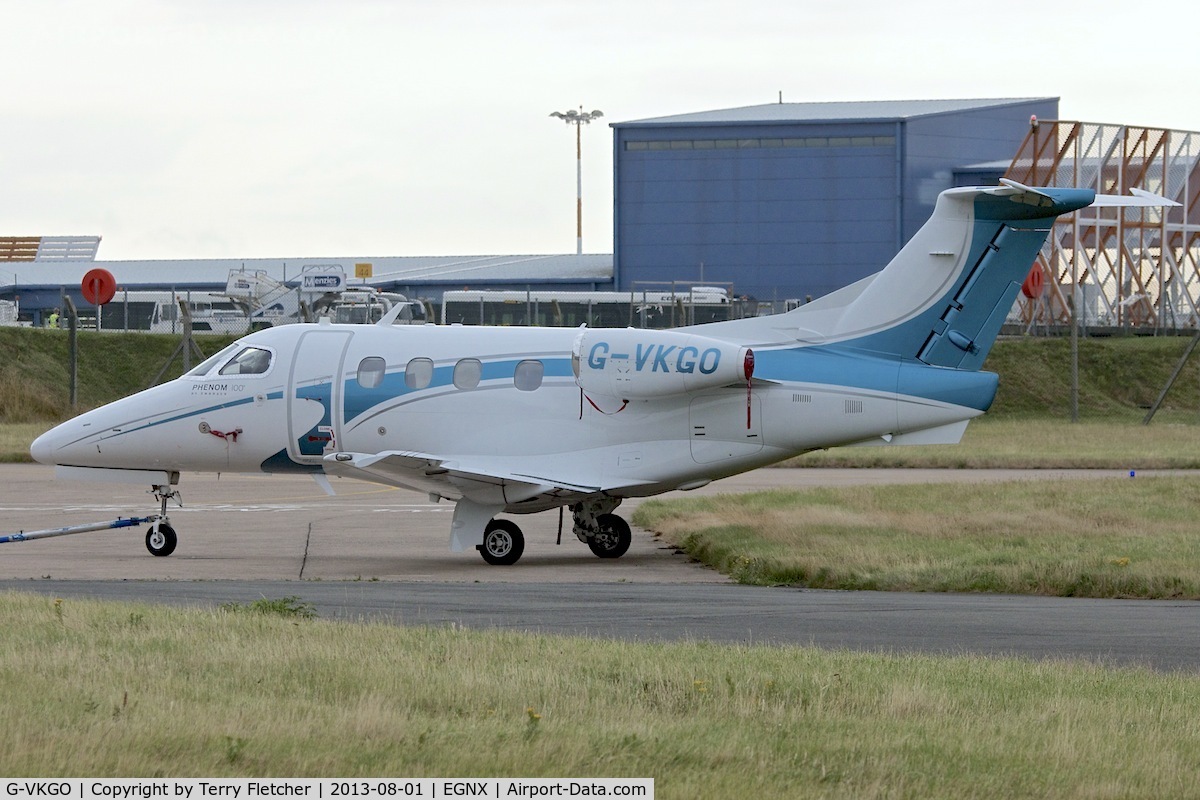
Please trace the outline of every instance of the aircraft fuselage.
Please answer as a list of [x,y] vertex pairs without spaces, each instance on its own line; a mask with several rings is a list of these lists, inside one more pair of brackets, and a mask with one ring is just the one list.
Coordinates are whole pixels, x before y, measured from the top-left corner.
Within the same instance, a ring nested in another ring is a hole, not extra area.
[[[669,385],[657,393],[653,382],[718,370],[732,357],[715,349],[683,348],[664,340],[669,332],[591,329],[582,362],[628,373],[631,397],[582,390],[572,368],[572,347],[581,334],[576,329],[349,325],[288,325],[252,334],[224,353],[250,347],[270,352],[270,367],[258,374],[221,374],[223,361],[78,417],[40,438],[32,451],[37,460],[83,467],[228,472],[321,471],[332,454],[402,451],[498,467],[498,471],[539,476],[628,496],[652,494],[736,473],[815,449],[948,425],[978,416],[990,401],[996,377],[883,360],[864,354],[756,348],[758,364],[749,387],[744,379],[687,391]],[[923,396],[900,394],[901,377],[929,372]],[[613,338],[629,339],[630,346],[623,365],[614,365]],[[946,400],[931,398],[928,387],[941,382]]]

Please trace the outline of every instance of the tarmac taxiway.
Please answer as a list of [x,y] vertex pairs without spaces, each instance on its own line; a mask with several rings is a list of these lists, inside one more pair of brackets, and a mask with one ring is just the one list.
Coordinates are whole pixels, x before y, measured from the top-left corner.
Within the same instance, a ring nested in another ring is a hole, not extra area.
[[[1078,658],[1167,669],[1200,670],[1200,602],[862,592],[833,592],[739,586],[636,527],[630,552],[618,560],[599,560],[571,534],[568,514],[559,546],[557,511],[515,518],[526,533],[526,552],[512,567],[490,567],[474,552],[451,553],[447,546],[453,505],[430,503],[425,495],[348,480],[333,480],[338,495],[329,498],[309,477],[184,474],[181,486],[185,506],[168,510],[180,541],[175,555],[155,559],[144,547],[144,526],[0,545],[0,589],[138,601],[208,605],[294,595],[314,604],[322,618],[380,619],[407,624],[454,624],[649,640],[702,639],[815,645],[858,649],[1019,655],[1037,658]],[[54,480],[52,468],[39,465],[0,465],[0,534],[154,513],[155,503],[144,487]],[[863,483],[1025,480],[1122,476],[1117,471],[763,469],[712,484],[698,493]],[[620,508],[628,517],[635,502]]]

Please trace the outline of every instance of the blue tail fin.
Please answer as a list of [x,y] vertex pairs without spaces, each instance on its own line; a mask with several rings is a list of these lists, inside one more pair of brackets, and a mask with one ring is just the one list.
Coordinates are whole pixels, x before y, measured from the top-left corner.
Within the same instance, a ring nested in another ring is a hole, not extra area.
[[1104,205],[1169,205],[1163,198],[1116,198],[1096,195],[1091,189],[1057,188],[1032,188],[1006,181],[1004,186],[949,189],[939,196],[933,215],[882,271],[783,315],[714,323],[704,326],[706,334],[760,348],[798,342],[802,347],[830,345],[867,351],[883,357],[966,370],[979,370],[1057,217],[1103,200]]
[[850,304],[845,305],[832,338],[851,346],[935,365],[972,370],[979,369],[999,332],[1020,288],[1057,217],[1093,203],[1096,193],[1087,189],[1031,189],[1006,187],[950,190],[940,196],[934,215],[883,271],[875,276]]

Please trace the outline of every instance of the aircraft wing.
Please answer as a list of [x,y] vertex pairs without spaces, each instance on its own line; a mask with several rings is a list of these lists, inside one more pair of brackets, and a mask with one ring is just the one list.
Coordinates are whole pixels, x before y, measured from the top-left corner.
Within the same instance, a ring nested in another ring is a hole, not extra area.
[[482,458],[445,458],[428,454],[405,451],[386,451],[372,454],[365,453],[339,452],[324,456],[324,466],[327,473],[411,489],[451,499],[466,497],[478,503],[497,503],[508,506],[546,495],[560,497],[576,495],[580,497],[622,487],[618,486],[584,484],[551,477],[504,470]]

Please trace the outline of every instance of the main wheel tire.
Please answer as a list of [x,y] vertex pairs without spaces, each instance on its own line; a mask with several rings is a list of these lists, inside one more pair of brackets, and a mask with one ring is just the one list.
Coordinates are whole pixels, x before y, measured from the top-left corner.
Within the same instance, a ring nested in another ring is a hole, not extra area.
[[519,527],[511,521],[492,519],[485,529],[484,540],[477,548],[486,562],[493,565],[511,565],[516,563],[522,555],[524,547],[524,537]]
[[150,553],[157,557],[163,557],[171,555],[177,547],[177,534],[170,525],[164,523],[149,528],[146,535],[146,546]]
[[627,523],[621,517],[614,514],[605,514],[597,517],[597,523],[601,531],[588,540],[589,547],[595,555],[601,558],[615,559],[625,554],[631,545],[632,537],[631,531]]

